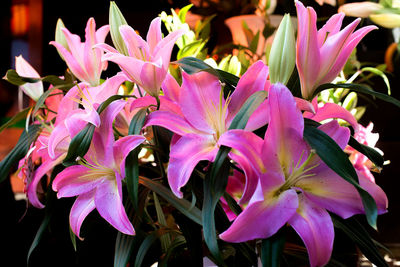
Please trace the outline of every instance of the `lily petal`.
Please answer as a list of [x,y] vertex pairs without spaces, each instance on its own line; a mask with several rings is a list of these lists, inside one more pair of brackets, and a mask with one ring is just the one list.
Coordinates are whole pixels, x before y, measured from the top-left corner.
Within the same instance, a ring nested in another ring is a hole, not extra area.
[[201,72],[191,75],[182,72],[183,83],[182,84],[182,90],[180,96],[180,104],[182,112],[184,113],[186,118],[193,126],[202,131],[213,134],[214,132],[212,125],[215,123],[217,110],[216,110],[220,105],[220,96],[221,86],[218,79],[214,76],[206,72]]
[[229,228],[218,236],[224,241],[237,243],[260,238],[262,239],[270,237],[278,231],[295,213],[298,206],[298,200],[296,190],[287,190],[280,194],[275,198],[264,200],[264,195],[261,188],[261,185],[259,184],[248,206],[238,216]]
[[316,266],[324,266],[329,261],[333,247],[334,235],[334,227],[329,214],[326,210],[316,205],[310,201],[303,195],[299,195],[299,208],[293,217],[289,220],[289,224],[292,226],[302,239],[306,246],[309,255],[310,265],[311,267]]
[[168,180],[171,190],[178,197],[182,199],[183,195],[180,190],[188,181],[193,170],[199,161],[204,160],[213,161],[218,150],[212,137],[194,134],[186,134],[179,139],[175,144],[171,146],[170,159],[168,170]]
[[69,219],[71,228],[75,235],[82,239],[80,236],[80,229],[84,219],[85,219],[90,212],[94,210],[95,206],[94,199],[94,191],[91,191],[78,196],[73,205],[70,212],[70,216]]
[[257,186],[258,182],[258,176],[256,170],[261,173],[265,172],[265,168],[261,158],[260,157],[263,140],[252,132],[247,132],[243,130],[229,130],[220,137],[218,141],[219,145],[225,145],[234,149],[229,153],[229,157],[240,165],[240,166],[244,171],[246,175],[246,183],[240,203],[244,203],[249,201],[255,190]]
[[114,227],[121,232],[128,235],[134,235],[135,233],[134,229],[127,215],[124,207],[122,203],[122,193],[121,182],[118,176],[115,181],[106,180],[101,184],[97,187],[95,195],[95,202],[96,208],[101,216],[107,221]]
[[75,165],[67,168],[63,171],[58,174],[54,180],[52,186],[53,190],[58,192],[57,195],[58,198],[75,196],[89,192],[95,189],[98,185],[102,183],[104,179],[107,179],[107,177],[100,177],[94,176],[93,172],[88,168],[84,166],[80,165]]

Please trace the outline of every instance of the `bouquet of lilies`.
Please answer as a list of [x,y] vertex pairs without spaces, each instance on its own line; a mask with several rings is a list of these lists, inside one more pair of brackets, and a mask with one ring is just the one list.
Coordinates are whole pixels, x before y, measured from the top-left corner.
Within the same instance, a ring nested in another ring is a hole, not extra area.
[[[400,106],[399,101],[360,84],[332,82],[339,74],[356,46],[362,38],[377,27],[368,25],[357,30],[358,18],[341,30],[344,13],[333,15],[319,31],[316,25],[317,17],[314,10],[296,1],[298,24],[297,41],[289,17],[285,16],[276,34],[267,65],[261,61],[255,62],[242,72],[233,73],[213,67],[196,57],[181,57],[178,61],[170,62],[175,43],[180,44],[179,48],[199,52],[204,48],[203,40],[186,43],[194,35],[182,20],[180,28],[168,27],[169,34],[163,37],[160,16],[152,21],[145,40],[129,26],[115,3],[110,4],[110,24],[97,29],[93,17],[87,23],[84,42],[64,26],[61,19],[57,25],[55,41],[51,42],[68,67],[64,76],[41,76],[21,57],[16,58],[16,69],[7,71],[5,79],[18,86],[36,102],[3,125],[1,130],[26,117],[26,128],[14,149],[0,164],[0,181],[6,179],[12,167],[19,163],[18,175],[25,181],[28,202],[36,208],[46,208],[53,199],[46,196],[56,193],[57,198],[76,198],[68,216],[73,242],[76,246],[75,236],[84,240],[81,227],[89,213],[96,209],[100,216],[118,231],[114,261],[116,266],[125,266],[130,261],[138,267],[154,242],[161,245],[153,262],[163,265],[185,252],[193,263],[206,257],[221,266],[256,266],[259,258],[264,266],[278,266],[281,258],[293,259],[307,252],[309,266],[322,266],[330,263],[336,228],[347,234],[370,261],[381,266],[386,264],[372,239],[354,214],[362,214],[370,226],[376,229],[377,216],[387,211],[388,201],[384,192],[375,182],[370,170],[383,168],[383,156],[373,148],[377,137],[360,125],[351,110],[337,103],[318,103],[318,97],[327,90],[340,89],[370,95]],[[121,71],[105,79],[101,76],[109,62],[117,64]],[[301,238],[300,246],[293,245],[287,236],[291,227]],[[104,43],[109,32],[114,46]],[[195,243],[198,234],[203,242]],[[51,85],[44,91],[44,82]],[[40,240],[41,230],[36,237]]]

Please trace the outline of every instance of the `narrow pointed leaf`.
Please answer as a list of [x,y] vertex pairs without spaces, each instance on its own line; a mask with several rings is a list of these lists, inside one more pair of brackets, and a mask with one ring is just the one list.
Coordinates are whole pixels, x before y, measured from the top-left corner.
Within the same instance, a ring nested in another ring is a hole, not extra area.
[[252,114],[265,99],[267,96],[267,92],[265,91],[257,91],[247,99],[241,108],[232,121],[230,126],[229,129],[244,129],[246,126],[247,122],[249,118]]
[[191,4],[187,5],[180,9],[179,14],[178,12],[178,16],[181,22],[184,23],[185,23],[186,17],[186,15],[189,10],[193,5],[194,4]]
[[330,138],[327,134],[316,128],[305,125],[304,132],[304,138],[311,147],[315,150],[317,154],[325,164],[340,176],[353,185],[357,190],[360,195],[365,211],[368,223],[376,230],[377,210],[376,203],[372,196],[358,184],[358,177],[356,172],[348,157],[336,143],[335,141]]
[[234,90],[239,80],[240,79],[236,76],[230,73],[220,70],[212,68],[212,67],[201,60],[193,57],[186,57],[174,62],[177,64],[186,72],[189,74],[193,74],[201,71],[205,71],[219,78],[220,81],[224,83],[228,86],[230,90]]
[[191,203],[185,199],[180,199],[175,196],[171,191],[160,183],[144,177],[140,177],[139,183],[153,191],[170,203],[173,206],[190,219],[197,223],[197,224],[202,225],[201,212],[197,207],[192,207]]
[[285,230],[283,227],[282,229],[272,236],[266,239],[262,239],[261,250],[261,258],[262,264],[263,266],[274,267],[278,267],[280,266],[280,262],[281,256],[282,255],[285,243]]
[[203,232],[205,242],[216,262],[220,266],[226,266],[218,246],[216,229],[215,224],[215,209],[221,196],[224,194],[228,182],[229,170],[230,169],[228,155],[231,148],[223,146],[221,146],[213,163],[210,171],[204,180],[204,196],[202,212]]
[[323,84],[318,87],[315,91],[313,96],[315,96],[320,92],[327,89],[334,88],[345,88],[360,93],[368,94],[387,102],[395,105],[400,108],[400,101],[388,95],[384,94],[374,91],[367,87],[363,85],[359,84]]
[[21,120],[26,119],[28,113],[31,108],[32,107],[29,107],[21,111],[15,115],[2,125],[1,125],[0,129],[0,133],[5,129],[16,124],[21,121]]
[[43,220],[35,236],[27,255],[27,266],[29,266],[29,260],[32,253],[36,247],[37,247],[41,240],[45,231],[47,228],[51,220],[53,212],[54,212],[54,203],[56,199],[56,194],[51,188],[52,181],[53,181],[57,174],[63,170],[64,169],[60,166],[56,166],[52,173],[50,181],[51,181],[46,195],[46,206],[45,215]]
[[77,157],[81,157],[82,159],[89,149],[93,136],[95,128],[94,124],[88,123],[71,141],[70,145],[69,146],[67,155],[63,163],[66,166],[74,165],[77,158]]
[[23,131],[17,143],[10,153],[0,162],[0,183],[6,179],[9,173],[13,166],[17,165],[20,159],[24,157],[28,151],[30,146],[35,140],[38,134],[40,127],[39,125],[29,125],[28,132],[25,130]]
[[[128,155],[125,162],[125,166],[126,178],[128,193],[133,204],[136,209],[138,205],[138,195],[139,173],[139,166],[138,155],[142,147],[143,146],[139,146],[132,150]],[[135,115],[132,119],[129,128],[129,135],[136,135],[140,134],[141,130],[143,127],[146,116],[147,108],[141,108]]]
[[134,266],[137,267],[141,267],[143,261],[146,254],[156,240],[168,232],[165,228],[162,228],[155,231],[151,234],[147,236],[141,244],[138,251],[136,255]]
[[375,165],[379,167],[383,167],[384,161],[384,159],[380,153],[375,150],[375,149],[368,146],[362,144],[357,141],[354,137],[350,137],[349,144],[352,147],[369,158]]
[[331,217],[335,226],[340,229],[348,236],[349,236],[358,247],[361,251],[368,259],[370,261],[377,266],[388,266],[387,262],[384,259],[380,254],[376,246],[374,241],[367,232],[362,225],[358,222],[356,218],[353,217],[345,220],[336,215],[332,214],[331,213]]

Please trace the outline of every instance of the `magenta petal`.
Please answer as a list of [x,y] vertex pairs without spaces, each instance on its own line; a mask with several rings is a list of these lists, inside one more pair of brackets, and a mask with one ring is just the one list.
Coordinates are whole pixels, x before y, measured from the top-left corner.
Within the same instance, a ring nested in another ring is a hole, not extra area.
[[321,48],[327,37],[327,35],[331,35],[335,34],[340,31],[341,25],[342,27],[342,22],[346,14],[342,13],[338,13],[338,14],[333,15],[318,32],[318,46]]
[[341,127],[337,121],[331,121],[331,122],[323,124],[322,125],[318,127],[318,129],[324,132],[328,135],[339,145],[341,149],[343,149],[347,146],[350,136],[350,130],[346,127]]
[[69,219],[71,228],[75,235],[82,239],[80,236],[80,229],[83,222],[83,221],[90,212],[95,209],[94,196],[94,191],[90,191],[77,197],[71,209]]
[[57,196],[59,198],[66,197],[70,197],[86,193],[94,189],[108,177],[98,177],[92,174],[92,170],[84,166],[80,165],[75,165],[67,168],[58,174],[54,180],[52,187],[54,191],[58,191]]
[[357,130],[358,132],[358,124],[356,119],[355,118],[349,111],[342,107],[337,104],[331,103],[327,103],[322,107],[317,109],[317,111],[315,115],[310,118],[316,121],[320,122],[327,119],[335,118],[339,118],[344,120],[350,124],[356,132]]
[[238,216],[229,228],[218,236],[224,241],[237,243],[259,238],[263,239],[271,236],[277,232],[295,213],[298,206],[298,200],[296,191],[291,189],[285,191],[275,198],[269,199],[264,199],[263,193],[259,184],[252,199],[249,204]]
[[61,163],[63,161],[64,157],[59,157],[53,160],[48,160],[44,162],[36,169],[31,182],[28,186],[27,191],[27,196],[30,203],[34,206],[38,208],[43,208],[44,206],[39,200],[37,194],[37,187],[43,176],[50,171],[57,165]]
[[200,130],[211,134],[214,133],[213,125],[216,118],[217,109],[220,105],[220,96],[221,86],[219,80],[214,76],[206,72],[201,72],[191,75],[182,72],[182,76],[183,80],[179,103],[182,111],[185,115],[186,119],[195,127]]
[[130,235],[134,235],[135,233],[134,229],[127,215],[124,207],[122,203],[122,197],[121,182],[117,176],[117,181],[106,180],[101,184],[97,187],[95,195],[95,202],[96,208],[101,216],[119,231],[125,234]]
[[132,81],[139,84],[141,86],[142,82],[140,76],[142,68],[144,61],[137,59],[138,58],[128,57],[120,54],[112,53],[108,53],[102,56],[102,60],[106,60],[111,61],[119,65],[124,74]]
[[382,214],[387,212],[388,204],[388,199],[385,193],[382,189],[382,188],[373,182],[361,172],[357,171],[358,176],[359,178],[359,182],[360,186],[368,192],[374,199],[377,205],[378,213],[378,214]]
[[232,150],[229,154],[230,158],[237,162],[240,166],[245,172],[246,176],[246,184],[243,195],[240,202],[246,202],[250,199],[254,192],[256,188],[258,181],[258,176],[256,170],[259,172],[265,172],[265,168],[261,158],[260,157],[261,152],[261,148],[263,144],[263,140],[252,132],[247,132],[243,130],[229,130],[220,137],[218,143],[220,145],[224,145],[232,148]]
[[305,244],[309,255],[310,266],[323,266],[328,263],[332,252],[334,237],[334,227],[330,216],[326,210],[316,205],[310,201],[303,195],[299,195],[299,207],[296,213],[289,221],[289,223],[300,236]]
[[62,55],[71,71],[80,81],[87,81],[87,75],[83,67],[70,52],[66,49],[60,44],[56,42],[52,41],[50,44],[55,46],[61,55]]
[[304,5],[299,1],[295,1],[298,18],[298,29],[296,49],[296,64],[299,74],[301,86],[302,96],[307,99],[311,96],[316,79],[317,80],[321,63],[318,42],[316,23],[317,17],[315,11],[311,7],[305,8]]
[[159,110],[151,113],[147,117],[146,123],[145,123],[144,127],[155,125],[161,126],[179,135],[185,135],[191,133],[200,133],[190,125],[183,117],[171,112],[167,111],[163,111]]
[[150,51],[152,54],[154,50],[158,43],[162,40],[161,23],[161,19],[160,17],[156,17],[158,18],[153,19],[150,25],[146,38],[148,44],[150,48]]
[[100,115],[101,121],[101,125],[94,131],[92,142],[93,150],[94,151],[90,150],[90,154],[94,154],[99,162],[108,166],[113,159],[114,132],[112,126],[114,120],[120,111],[125,107],[126,101],[122,100],[116,100],[109,105]]
[[129,54],[129,56],[135,58],[140,59],[144,61],[146,61],[150,60],[150,50],[148,44],[143,40],[141,36],[136,33],[130,26],[126,25],[122,25],[119,29],[122,37],[128,50]]
[[179,97],[181,89],[178,83],[175,79],[171,74],[167,73],[167,74],[163,83],[162,86],[163,91],[165,96],[174,102],[178,103],[179,101]]
[[158,96],[159,94],[161,85],[167,73],[167,70],[162,67],[162,65],[151,62],[145,62],[142,67],[140,74],[141,86],[146,92],[152,96]]
[[235,90],[232,94],[231,99],[229,106],[230,114],[228,120],[232,119],[240,109],[244,103],[250,96],[256,92],[265,90],[265,84],[266,86],[269,71],[267,66],[260,60],[255,63],[249,67],[249,68],[243,75],[240,79]]
[[297,186],[304,189],[304,194],[314,203],[320,207],[322,207],[344,218],[348,218],[356,214],[360,214],[364,213],[363,205],[359,194],[353,185],[343,179],[323,163],[322,162],[311,171],[315,175],[300,180],[296,185]]
[[167,70],[170,62],[171,54],[171,53],[176,41],[187,31],[181,29],[170,33],[157,44],[153,51],[153,60],[157,60],[160,59],[162,60],[162,64],[164,69]]
[[264,126],[269,123],[270,117],[269,107],[268,100],[265,100],[265,101],[261,103],[259,107],[252,113],[246,125],[245,130],[249,131],[253,131],[258,129],[263,126]]
[[295,100],[290,91],[283,84],[275,84],[270,88],[268,100],[270,115],[270,120],[268,128],[265,135],[265,142],[264,147],[262,150],[263,159],[268,168],[272,168],[272,171],[278,172],[282,167],[288,171],[293,167],[293,164],[297,164],[302,154],[303,156],[303,160],[307,158],[308,148],[302,138],[304,126],[304,120],[301,112],[297,107]]
[[138,135],[129,135],[131,136],[126,136],[116,141],[113,147],[113,151],[115,164],[117,164],[120,168],[122,177],[125,177],[125,159],[131,151],[146,140],[145,137]]
[[170,156],[170,160],[168,168],[168,182],[173,193],[178,197],[182,198],[182,193],[180,190],[188,181],[193,170],[199,161],[204,160],[213,161],[218,150],[212,137],[206,135],[188,134],[181,137],[176,143],[171,146]]

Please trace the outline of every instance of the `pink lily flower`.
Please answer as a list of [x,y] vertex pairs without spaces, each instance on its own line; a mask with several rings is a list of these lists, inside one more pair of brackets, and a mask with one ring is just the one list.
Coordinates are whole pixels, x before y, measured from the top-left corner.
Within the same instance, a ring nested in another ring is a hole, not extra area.
[[317,17],[313,8],[309,7],[305,8],[301,1],[296,1],[298,24],[296,63],[300,78],[302,96],[306,99],[310,99],[314,91],[319,85],[333,81],[345,64],[352,51],[364,36],[373,29],[377,29],[377,26],[366,26],[354,32],[361,19],[357,19],[347,26],[342,30],[340,30],[345,14],[341,13],[333,15],[321,29],[317,31],[316,24]]
[[[372,182],[375,182],[375,179],[373,175],[370,170],[372,169],[374,165],[366,156],[349,146],[347,146],[345,151],[350,154],[350,160],[354,166],[356,170],[360,172]],[[373,125],[372,121],[366,128],[361,125],[359,125],[360,130],[354,134],[354,138],[359,142],[370,147],[377,149],[375,146],[379,138],[379,133],[372,133]]]
[[93,86],[98,86],[100,83],[101,72],[107,68],[107,62],[102,62],[101,57],[103,53],[101,50],[93,48],[96,44],[103,43],[109,31],[109,26],[107,25],[103,26],[96,31],[96,26],[94,18],[89,18],[85,31],[85,41],[83,44],[79,36],[71,33],[65,28],[61,29],[65,36],[68,46],[69,47],[65,47],[61,44],[51,40],[50,44],[55,46],[60,54],[62,55],[68,67],[71,71],[80,81],[88,83]]
[[[220,234],[220,238],[228,242],[241,242],[261,238],[268,238],[274,234],[287,223],[299,234],[305,244],[308,251],[311,266],[323,266],[328,262],[331,254],[334,237],[334,227],[328,211],[335,213],[343,218],[347,218],[355,214],[364,213],[363,205],[358,193],[354,187],[334,172],[313,152],[303,139],[304,122],[301,111],[297,107],[291,92],[283,85],[277,83],[270,88],[268,101],[270,116],[270,120],[260,154],[266,171],[260,172],[258,185],[247,206],[226,231]],[[358,172],[360,185],[372,195],[376,201],[379,213],[385,213],[387,206],[387,198],[382,189]],[[338,125],[336,120],[318,127],[336,141],[341,148],[345,147],[349,139],[349,129]]]
[[[15,66],[17,74],[24,77],[35,78],[41,78],[37,71],[20,55],[20,56],[15,57]],[[43,93],[43,84],[40,80],[39,82],[33,83],[25,83],[24,85],[20,86],[21,90],[32,99],[35,101],[37,101]]]
[[79,237],[80,229],[82,222],[90,212],[96,208],[101,216],[111,224],[115,228],[123,233],[131,235],[135,234],[133,227],[125,211],[122,201],[122,186],[121,182],[125,175],[125,159],[128,154],[132,150],[146,139],[142,136],[127,136],[115,141],[113,131],[112,125],[115,118],[125,105],[125,101],[118,100],[110,104],[100,116],[102,123],[95,131],[90,149],[79,165],[72,166],[67,168],[57,175],[53,183],[53,190],[57,192],[57,198],[78,196],[70,212],[70,223],[72,231]]
[[[168,180],[173,193],[179,197],[183,197],[180,188],[187,183],[193,170],[199,161],[204,160],[213,161],[220,146],[225,145],[233,148],[229,154],[230,158],[239,164],[246,174],[246,188],[241,201],[246,201],[255,189],[258,181],[252,178],[255,173],[249,161],[258,162],[254,157],[261,147],[262,139],[246,131],[239,139],[237,130],[228,130],[233,119],[249,96],[255,92],[265,90],[269,87],[268,74],[268,67],[264,65],[261,60],[250,67],[240,80],[233,94],[225,100],[219,80],[214,76],[205,72],[189,75],[183,72],[183,81],[177,104],[182,113],[177,113],[166,110],[161,110],[153,112],[149,115],[145,126],[158,125],[168,129],[178,135],[173,140],[170,153],[170,160],[168,168]],[[246,130],[254,130],[266,124],[268,119],[265,109],[265,100],[250,118],[246,126]],[[253,139],[251,143],[246,138]]]
[[353,114],[341,106],[335,103],[318,103],[318,97],[316,97],[312,100],[312,104],[314,112],[305,111],[303,114],[304,117],[319,122],[326,120],[335,118],[336,119],[341,119],[345,121],[351,125],[356,133],[359,131],[359,125],[356,119]]
[[142,39],[129,25],[122,25],[119,30],[127,48],[128,48],[129,56],[122,55],[115,49],[105,44],[96,46],[106,51],[106,53],[101,60],[111,61],[119,65],[122,70],[132,82],[136,83],[141,88],[145,90],[150,96],[158,96],[160,91],[160,87],[166,77],[170,60],[172,50],[175,43],[180,36],[184,34],[185,30],[178,30],[171,33],[162,39],[161,24],[161,18],[155,18],[151,23],[147,36],[147,42]]

